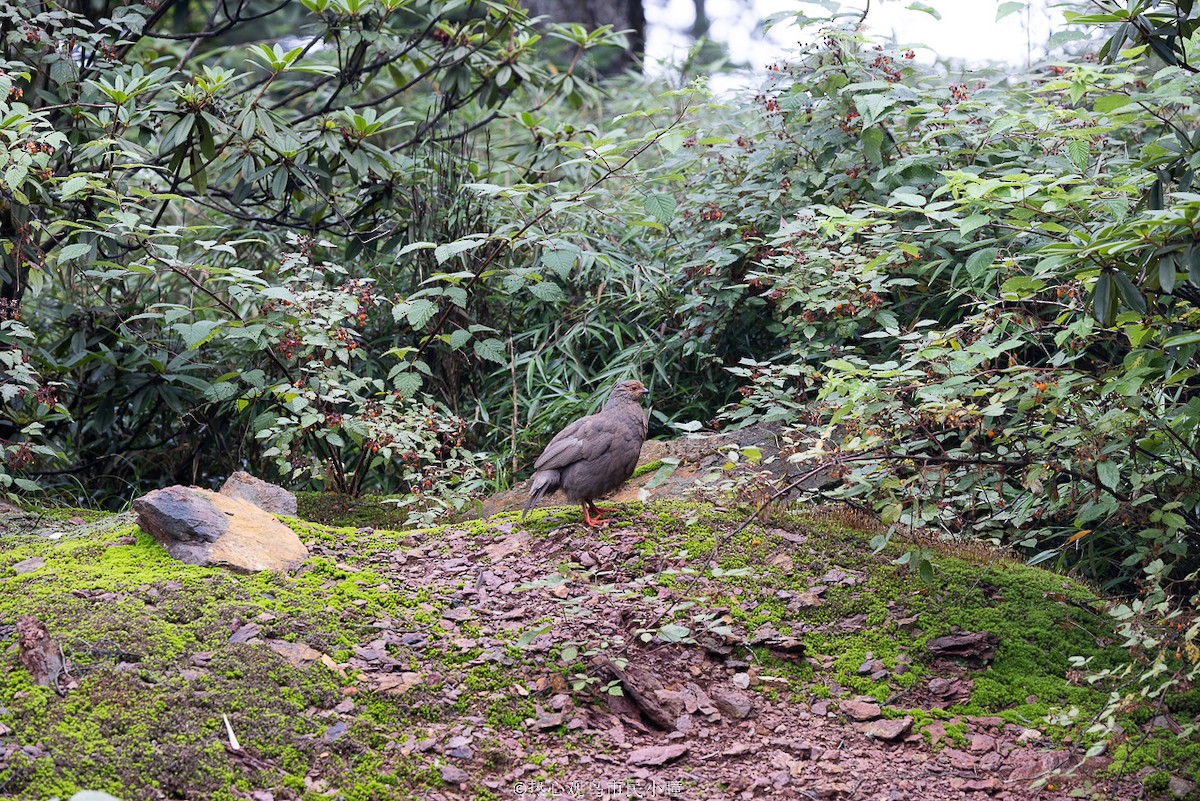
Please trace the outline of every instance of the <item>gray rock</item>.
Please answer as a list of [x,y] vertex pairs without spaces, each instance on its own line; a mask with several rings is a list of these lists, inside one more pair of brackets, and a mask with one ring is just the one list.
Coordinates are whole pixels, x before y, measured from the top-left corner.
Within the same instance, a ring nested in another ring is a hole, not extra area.
[[749,695],[739,690],[713,689],[712,698],[717,708],[722,714],[735,719],[746,719],[753,710],[753,704]]
[[672,744],[673,745],[644,747],[630,752],[628,758],[629,764],[637,766],[656,766],[679,759],[687,753],[689,749],[687,745],[682,743]]
[[243,471],[237,471],[230,476],[221,488],[220,494],[249,502],[263,510],[275,514],[293,516],[297,514],[297,499],[293,493],[277,485],[261,480]]
[[463,784],[469,780],[469,774],[464,770],[452,765],[445,765],[440,768],[440,774],[444,783],[456,785]]
[[172,557],[188,564],[218,566],[238,572],[249,573],[265,570],[290,570],[299,566],[309,554],[295,532],[258,507],[248,502],[194,487],[174,486],[152,492],[132,502],[139,525],[158,540]]
[[35,556],[16,563],[11,566],[12,570],[19,575],[37,570],[45,566],[45,561],[43,557]]
[[1178,776],[1172,775],[1169,781],[1168,790],[1172,797],[1179,798],[1191,798],[1197,787],[1196,783]]

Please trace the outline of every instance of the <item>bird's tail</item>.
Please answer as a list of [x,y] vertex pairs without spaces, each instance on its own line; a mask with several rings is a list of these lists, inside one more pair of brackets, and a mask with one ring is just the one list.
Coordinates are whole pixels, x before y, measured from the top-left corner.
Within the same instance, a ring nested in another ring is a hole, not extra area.
[[543,495],[556,489],[558,485],[558,471],[542,471],[534,475],[529,497],[523,509],[522,520],[524,520],[528,512],[532,507]]

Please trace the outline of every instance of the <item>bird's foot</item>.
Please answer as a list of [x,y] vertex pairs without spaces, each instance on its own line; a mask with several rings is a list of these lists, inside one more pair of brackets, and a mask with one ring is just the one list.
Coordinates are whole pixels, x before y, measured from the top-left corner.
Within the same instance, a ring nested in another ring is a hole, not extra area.
[[602,516],[602,510],[589,502],[582,505],[584,521],[587,526],[594,527],[604,523],[608,523],[612,519]]

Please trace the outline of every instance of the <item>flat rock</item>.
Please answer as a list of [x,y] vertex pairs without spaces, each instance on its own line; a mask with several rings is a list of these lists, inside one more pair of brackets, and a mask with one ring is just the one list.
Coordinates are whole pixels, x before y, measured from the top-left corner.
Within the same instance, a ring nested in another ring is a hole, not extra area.
[[859,726],[859,730],[865,735],[874,739],[889,741],[896,740],[906,735],[912,729],[913,719],[910,715],[895,719],[883,719],[870,721]]
[[986,734],[978,733],[973,735],[969,744],[969,750],[972,752],[985,752],[993,750],[996,746],[996,742],[995,738]]
[[877,704],[872,702],[859,700],[848,700],[839,702],[839,709],[854,721],[866,721],[881,717],[882,712],[881,707]]
[[269,648],[281,656],[291,664],[298,667],[303,667],[320,659],[321,653],[303,643],[293,643],[280,640],[272,640],[267,642]]
[[133,502],[139,525],[158,540],[171,556],[187,564],[217,566],[244,573],[266,570],[290,570],[299,566],[308,556],[308,551],[294,532],[267,512],[251,503],[203,489],[176,485],[149,493]]
[[440,768],[440,776],[445,783],[456,785],[464,783],[469,780],[469,774],[464,770],[456,766],[450,765],[445,765]]
[[749,695],[741,690],[733,689],[714,689],[711,693],[712,698],[719,711],[724,715],[739,720],[747,718],[753,712],[753,703]]
[[629,764],[644,766],[657,766],[680,758],[688,752],[688,745],[681,743],[663,746],[652,746],[641,748],[631,751],[628,757]]
[[1067,761],[1067,757],[1064,753],[1056,751],[1035,752],[1027,751],[1017,751],[1012,754],[1008,761],[1009,772],[1005,778],[1010,782],[1027,781],[1037,778],[1054,770]]
[[37,570],[45,566],[45,561],[43,557],[35,556],[26,559],[16,563],[11,566],[12,570],[19,575]]
[[229,476],[221,489],[219,494],[249,502],[261,509],[270,513],[293,516],[297,514],[297,500],[295,495],[282,487],[257,478],[244,471],[238,471]]

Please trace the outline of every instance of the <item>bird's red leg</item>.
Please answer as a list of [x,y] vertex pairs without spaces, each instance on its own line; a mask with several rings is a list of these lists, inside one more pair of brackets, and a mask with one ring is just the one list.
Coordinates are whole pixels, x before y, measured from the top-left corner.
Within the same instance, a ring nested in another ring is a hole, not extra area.
[[605,522],[609,522],[609,518],[602,517],[602,510],[589,500],[583,502],[584,514],[585,523],[589,526],[595,526]]

